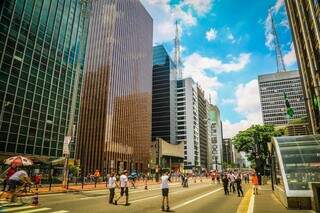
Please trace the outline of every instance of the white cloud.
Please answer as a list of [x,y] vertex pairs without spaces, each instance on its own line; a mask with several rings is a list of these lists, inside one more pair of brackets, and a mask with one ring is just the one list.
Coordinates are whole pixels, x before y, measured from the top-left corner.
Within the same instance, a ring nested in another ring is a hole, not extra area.
[[193,53],[185,58],[185,72],[189,73],[197,71],[197,70],[202,71],[208,70],[216,73],[240,71],[241,70],[250,62],[251,54],[247,53],[241,53],[238,58],[234,57],[229,61],[225,63],[220,60],[215,58],[211,58],[203,56],[197,53]]
[[284,60],[284,62],[286,66],[290,66],[296,64],[296,56],[294,47],[293,43],[291,43],[290,48],[290,50],[285,54],[283,58]]
[[161,43],[171,41],[174,39],[175,33],[175,20],[179,20],[182,26],[181,30],[188,27],[195,26],[197,23],[197,18],[193,15],[192,11],[194,6],[190,4],[181,3],[177,5],[170,5],[170,0],[141,0],[144,6],[153,18],[154,23],[153,27],[155,28],[153,33],[154,37],[154,43]]
[[235,103],[235,99],[222,99],[222,105],[226,105],[233,104]]
[[210,28],[210,30],[206,32],[206,39],[209,41],[215,40],[217,37],[217,30],[213,28]]
[[234,110],[246,118],[239,122],[233,123],[227,120],[223,122],[223,129],[225,137],[232,137],[236,135],[240,131],[244,130],[248,128],[253,124],[262,124],[262,117],[260,100],[258,82],[257,80],[253,80],[245,84],[240,84],[237,88],[235,94],[235,100],[236,108]]
[[273,49],[273,43],[274,37],[272,33],[272,21],[270,13],[275,14],[277,14],[279,11],[284,5],[284,0],[277,0],[274,6],[270,9],[266,19],[264,23],[265,31],[265,44],[269,49]]
[[238,58],[232,57],[230,61],[225,63],[215,58],[211,58],[205,57],[197,53],[193,53],[185,58],[184,61],[183,77],[192,77],[204,90],[207,96],[211,94],[213,104],[216,103],[218,95],[217,96],[217,91],[222,85],[222,84],[214,74],[216,73],[227,72],[239,71],[243,69],[250,61],[250,54],[246,53],[240,54]]
[[236,40],[233,34],[230,32],[227,37],[227,39],[231,41],[233,43],[237,42],[236,41]]
[[213,2],[213,0],[184,0],[184,4],[191,6],[197,13],[199,15],[203,15],[208,12],[209,12],[212,6]]

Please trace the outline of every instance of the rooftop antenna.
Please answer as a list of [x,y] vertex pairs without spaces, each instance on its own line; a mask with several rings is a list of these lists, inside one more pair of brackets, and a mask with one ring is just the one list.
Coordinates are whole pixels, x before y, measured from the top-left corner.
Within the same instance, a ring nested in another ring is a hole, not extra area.
[[283,57],[279,40],[278,35],[276,30],[274,21],[271,9],[269,13],[271,19],[272,31],[273,38],[275,51],[276,53],[277,71],[278,72],[286,72],[286,68],[285,66]]
[[182,79],[182,75],[181,62],[180,43],[180,38],[179,25],[178,20],[176,20],[175,25],[176,25],[175,34],[174,44],[175,44],[174,61],[176,65],[177,73],[177,80]]

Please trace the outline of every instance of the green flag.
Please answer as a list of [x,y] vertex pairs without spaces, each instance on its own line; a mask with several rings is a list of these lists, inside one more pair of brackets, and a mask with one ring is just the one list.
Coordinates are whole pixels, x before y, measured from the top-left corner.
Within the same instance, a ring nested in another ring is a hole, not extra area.
[[320,104],[320,98],[315,96],[314,95],[313,101],[313,105],[315,110],[319,110]]
[[284,93],[285,103],[287,109],[287,113],[290,118],[292,118],[294,114],[294,110],[292,109],[287,96],[286,93]]

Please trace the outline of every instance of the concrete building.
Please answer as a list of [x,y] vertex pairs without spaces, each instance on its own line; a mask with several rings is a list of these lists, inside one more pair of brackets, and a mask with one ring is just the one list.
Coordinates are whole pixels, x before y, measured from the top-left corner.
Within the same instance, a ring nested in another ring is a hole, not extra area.
[[151,138],[152,88],[152,36],[153,26],[152,19],[139,0],[122,1],[104,0],[92,1],[88,46],[88,52],[81,103],[81,111],[77,157],[80,161],[82,170],[85,174],[96,169],[107,173],[113,170],[120,171],[124,169],[133,170],[144,173],[148,168]]
[[311,129],[314,134],[320,133],[320,3],[316,0],[305,0],[303,1],[285,0],[286,8],[293,37],[294,45],[298,63],[301,76],[303,89],[305,97],[307,110],[310,122]]
[[[2,0],[0,4],[0,123],[0,155],[28,155],[34,158],[38,157],[43,159],[62,157],[64,138],[68,130],[69,123],[73,124],[74,136],[78,134],[78,127],[79,105],[87,38],[88,26],[89,21],[86,15],[86,3],[82,4],[77,0],[39,0],[35,1],[21,0]],[[70,157],[74,158],[76,142],[73,137],[70,146]],[[71,116],[73,94],[77,103]],[[79,83],[74,79],[79,76]],[[79,89],[74,90],[75,86]]]
[[234,150],[231,140],[231,138],[224,138],[222,144],[222,149],[223,153],[222,160],[223,163],[221,164],[229,164],[229,165],[233,163],[234,163],[234,153],[233,149]]
[[207,104],[208,126],[208,169],[212,170],[212,169],[221,171],[222,153],[222,123],[220,117],[220,111],[218,107],[213,105],[208,102]]
[[[260,97],[263,119],[264,124],[281,125],[285,125],[292,119],[303,118],[307,116],[305,106],[305,102],[301,83],[300,76],[298,71],[290,71],[286,72],[281,72],[262,75],[258,76],[259,87]],[[285,95],[287,95],[290,104],[294,111],[294,115],[293,118],[289,118],[287,114],[287,110],[285,102]]]
[[197,90],[198,90],[198,108],[199,128],[199,134],[200,154],[200,166],[204,169],[208,168],[208,153],[209,149],[208,138],[208,129],[207,122],[208,124],[207,107],[207,100],[205,99],[205,95],[203,90],[198,86]]
[[157,138],[157,140],[153,141],[151,145],[151,152],[150,169],[155,170],[156,173],[159,173],[161,168],[170,168],[170,170],[179,171],[183,171],[184,148],[184,143],[176,144],[171,144],[160,138]]
[[176,135],[177,139],[177,143],[184,143],[184,165],[185,169],[191,169],[200,167],[200,155],[199,132],[199,128],[198,105],[198,87],[191,77],[186,79],[178,80],[177,83],[177,133]]
[[152,139],[161,138],[170,143],[175,144],[176,142],[176,80],[176,67],[162,44],[157,46],[153,47],[153,69],[152,92]]

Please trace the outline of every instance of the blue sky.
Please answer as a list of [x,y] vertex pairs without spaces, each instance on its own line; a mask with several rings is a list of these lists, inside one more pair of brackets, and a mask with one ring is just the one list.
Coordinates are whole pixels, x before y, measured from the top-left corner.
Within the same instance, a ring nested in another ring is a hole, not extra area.
[[254,123],[262,123],[257,81],[257,75],[276,72],[276,65],[274,51],[272,47],[273,36],[270,32],[270,18],[268,11],[273,11],[276,26],[287,70],[297,69],[296,61],[283,0],[267,0],[263,1],[251,0],[141,0],[154,20],[154,44],[163,43],[168,51],[172,53],[175,20],[179,19],[181,30],[181,38],[182,60],[184,64],[183,73],[185,77],[193,77],[206,92],[207,96],[210,94],[213,103],[219,106],[222,117],[225,137],[230,137]]

